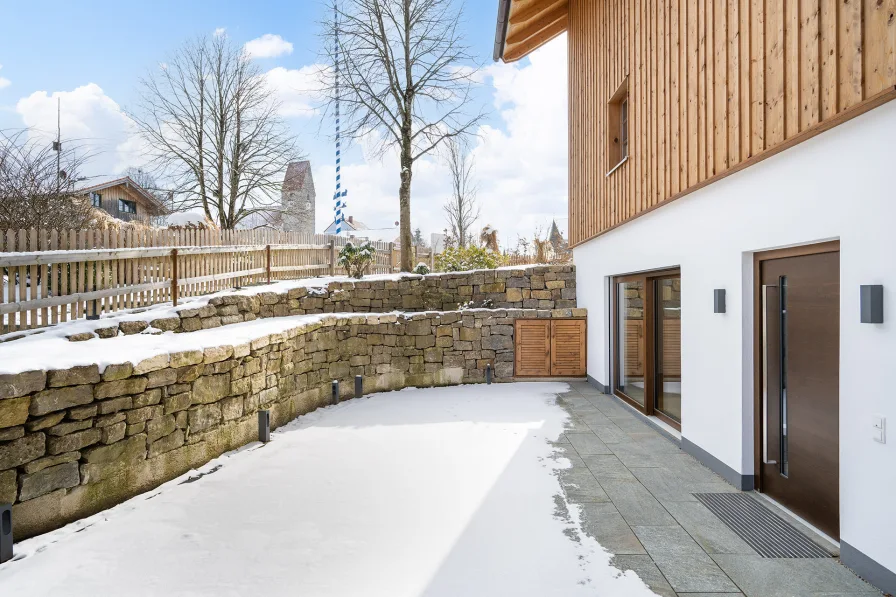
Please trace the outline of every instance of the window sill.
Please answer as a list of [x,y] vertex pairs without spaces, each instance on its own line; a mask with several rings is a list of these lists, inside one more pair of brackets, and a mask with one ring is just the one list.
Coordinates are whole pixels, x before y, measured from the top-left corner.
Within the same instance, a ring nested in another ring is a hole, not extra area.
[[605,177],[608,177],[615,172],[628,161],[629,157],[627,156],[606,173]]

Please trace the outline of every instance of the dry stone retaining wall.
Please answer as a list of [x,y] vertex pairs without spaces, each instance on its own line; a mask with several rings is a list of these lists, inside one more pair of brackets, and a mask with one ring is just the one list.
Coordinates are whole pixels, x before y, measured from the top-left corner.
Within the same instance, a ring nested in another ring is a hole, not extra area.
[[571,265],[535,266],[516,269],[486,270],[422,276],[410,274],[397,280],[351,280],[336,282],[320,287],[298,287],[282,293],[264,292],[253,295],[238,294],[212,297],[206,305],[179,310],[176,316],[153,319],[149,310],[146,321],[129,321],[70,336],[69,340],[78,341],[140,333],[150,328],[163,331],[190,332],[262,318],[320,313],[450,311],[466,303],[493,308],[556,310],[576,308],[575,268]]
[[[16,540],[41,533],[102,510],[171,479],[224,453],[257,439],[257,410],[270,408],[274,428],[329,402],[331,379],[340,379],[344,398],[353,392],[352,376],[363,375],[365,392],[483,381],[485,366],[492,363],[498,382],[513,377],[513,321],[518,318],[584,315],[584,310],[533,310],[497,309],[432,313],[331,316],[240,345],[158,355],[140,362],[109,365],[102,371],[94,365],[0,376],[0,502],[13,502]],[[367,293],[392,289],[360,286],[357,282],[350,300],[386,300],[360,297]],[[211,308],[234,305],[225,301]]]

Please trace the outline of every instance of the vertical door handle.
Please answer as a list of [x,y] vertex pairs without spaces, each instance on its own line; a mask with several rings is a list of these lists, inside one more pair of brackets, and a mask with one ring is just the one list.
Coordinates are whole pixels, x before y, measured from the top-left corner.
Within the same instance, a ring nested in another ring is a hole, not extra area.
[[[777,388],[770,388],[770,377],[776,380],[780,380],[779,362],[769,354],[770,343],[779,343],[781,317],[778,287],[773,285],[762,285],[762,304],[762,408],[763,412],[762,433],[762,463],[774,466],[778,461],[769,460],[768,449],[768,439],[770,423],[769,418],[769,404],[770,398],[780,400]],[[777,354],[777,350],[772,351]]]

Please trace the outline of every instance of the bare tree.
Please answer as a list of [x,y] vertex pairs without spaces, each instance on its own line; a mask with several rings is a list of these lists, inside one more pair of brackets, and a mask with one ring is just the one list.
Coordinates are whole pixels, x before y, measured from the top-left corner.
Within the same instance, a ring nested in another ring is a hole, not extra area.
[[468,149],[463,141],[453,137],[447,143],[445,148],[446,160],[451,177],[452,187],[452,195],[446,202],[444,208],[452,234],[457,240],[458,246],[465,247],[472,241],[471,234],[474,226],[480,215],[480,208],[476,200],[478,185],[474,182],[473,172],[474,164]]
[[0,230],[36,228],[87,228],[96,225],[96,212],[85,197],[77,197],[76,186],[83,179],[79,178],[79,172],[88,155],[75,144],[64,142],[58,152],[43,138],[30,138],[27,130],[11,132],[0,131]]
[[401,269],[409,272],[412,268],[411,191],[414,162],[437,148],[445,140],[465,135],[480,121],[483,112],[468,113],[476,70],[473,57],[460,32],[462,12],[452,0],[331,0],[331,8],[336,18],[325,26],[324,38],[330,64],[336,64],[340,77],[327,77],[330,106],[341,103],[342,128],[348,138],[374,138],[376,148],[380,155],[397,148],[399,155],[399,178]]
[[279,106],[266,84],[265,76],[244,51],[223,35],[200,38],[181,47],[168,61],[152,71],[142,80],[139,109],[129,115],[136,122],[151,159],[150,168],[163,180],[170,181],[173,193],[172,208],[177,211],[201,207],[208,220],[216,222],[222,229],[232,229],[252,214],[271,215],[279,210],[279,188],[288,163],[300,158],[295,141],[278,112]]

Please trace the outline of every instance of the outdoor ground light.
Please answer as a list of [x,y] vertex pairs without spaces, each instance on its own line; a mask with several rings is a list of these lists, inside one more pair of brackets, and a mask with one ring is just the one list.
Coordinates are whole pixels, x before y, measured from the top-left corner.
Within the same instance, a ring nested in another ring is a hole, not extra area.
[[260,410],[258,413],[258,425],[259,441],[263,443],[268,443],[270,440],[270,410]]
[[883,307],[883,285],[860,285],[860,312],[861,323],[868,323],[879,324],[884,322]]
[[331,400],[334,405],[339,403],[339,380],[332,380],[331,385]]
[[726,289],[714,289],[714,313],[718,314],[721,313],[726,313]]
[[355,398],[359,398],[363,396],[363,377],[360,375],[355,375]]
[[13,555],[12,513],[12,504],[0,504],[0,564],[12,559]]
[[492,370],[490,362],[486,367],[486,383],[491,385],[492,381]]

